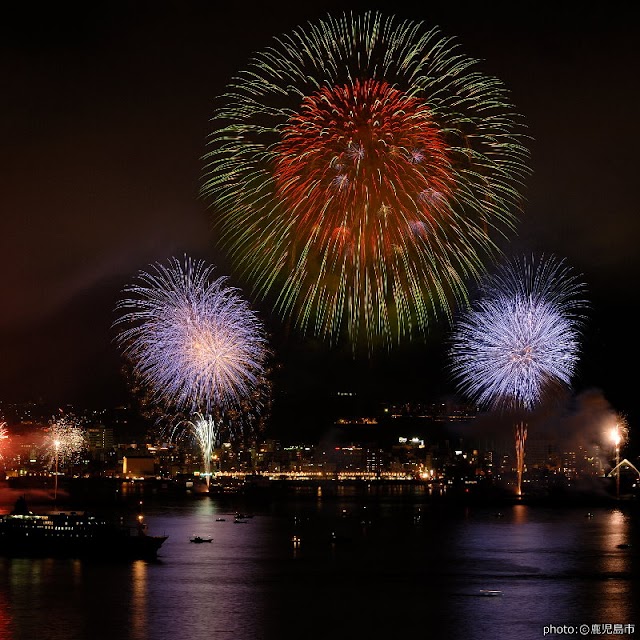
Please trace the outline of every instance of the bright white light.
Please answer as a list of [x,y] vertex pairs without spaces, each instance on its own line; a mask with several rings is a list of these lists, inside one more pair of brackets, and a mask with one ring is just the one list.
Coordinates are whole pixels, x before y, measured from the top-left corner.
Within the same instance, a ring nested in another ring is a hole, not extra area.
[[615,427],[611,429],[610,434],[611,441],[613,442],[616,447],[620,444],[622,438],[618,428],[618,424]]

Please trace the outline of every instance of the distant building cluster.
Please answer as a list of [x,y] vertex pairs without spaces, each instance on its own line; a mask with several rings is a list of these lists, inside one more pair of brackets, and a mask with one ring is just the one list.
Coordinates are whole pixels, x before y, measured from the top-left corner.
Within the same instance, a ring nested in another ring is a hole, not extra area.
[[[212,479],[237,485],[246,479],[306,481],[329,480],[421,482],[463,491],[498,490],[509,491],[515,481],[516,463],[512,434],[506,433],[501,437],[480,437],[473,424],[476,413],[473,408],[450,405],[419,405],[403,404],[384,407],[382,424],[372,418],[337,419],[334,424],[340,429],[341,441],[308,443],[286,443],[275,439],[259,438],[240,444],[224,442],[214,448],[210,466]],[[149,437],[131,438],[126,410],[80,413],[84,428],[84,446],[75,456],[56,460],[45,446],[49,423],[35,406],[4,406],[4,415],[13,411],[12,422],[6,421],[8,434],[1,444],[0,470],[6,478],[44,480],[56,474],[68,477],[100,477],[128,480],[201,481],[204,477],[202,454],[194,442],[168,443]],[[588,490],[611,481],[606,477],[614,465],[609,452],[596,445],[568,447],[554,436],[534,432],[528,436],[524,480],[525,494],[546,494],[571,488]],[[413,423],[404,418],[428,418],[417,435],[408,430]],[[385,442],[373,441],[370,429],[385,436]]]

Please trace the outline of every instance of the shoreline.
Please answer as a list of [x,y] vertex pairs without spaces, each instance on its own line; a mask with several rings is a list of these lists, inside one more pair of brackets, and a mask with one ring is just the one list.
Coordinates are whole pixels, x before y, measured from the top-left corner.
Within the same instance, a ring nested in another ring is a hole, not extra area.
[[442,486],[421,481],[399,480],[392,481],[330,480],[299,481],[278,479],[255,485],[239,485],[227,486],[213,482],[208,491],[205,482],[187,485],[166,480],[148,480],[130,481],[114,478],[65,478],[58,486],[56,500],[51,482],[36,482],[31,479],[22,482],[0,481],[0,510],[10,510],[18,497],[24,495],[31,504],[40,508],[46,506],[61,509],[85,506],[121,507],[145,501],[211,499],[232,502],[237,501],[261,504],[286,501],[344,501],[355,500],[368,502],[387,501],[406,501],[432,505],[461,505],[495,507],[510,507],[519,505],[566,508],[575,507],[607,507],[632,508],[640,504],[636,495],[616,497],[603,492],[556,491],[544,494],[539,492],[517,496],[510,492],[492,487],[483,490],[467,491],[463,488]]

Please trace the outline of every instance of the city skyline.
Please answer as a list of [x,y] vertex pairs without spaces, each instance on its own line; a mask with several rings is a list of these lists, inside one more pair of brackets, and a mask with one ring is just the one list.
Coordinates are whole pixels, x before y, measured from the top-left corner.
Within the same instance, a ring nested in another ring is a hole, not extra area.
[[[291,9],[272,7],[214,7],[214,3],[158,4],[148,11],[133,7],[87,8],[82,15],[61,7],[34,17],[16,7],[1,28],[8,100],[2,105],[6,154],[0,196],[5,274],[2,285],[0,398],[6,401],[42,398],[61,403],[107,404],[129,399],[112,328],[115,307],[124,285],[152,262],[189,253],[208,260],[240,287],[242,283],[213,247],[210,213],[198,196],[205,146],[215,99],[254,52],[268,46],[270,39],[301,24],[344,11],[338,2]],[[615,412],[627,415],[632,428],[636,415],[635,382],[624,363],[633,362],[633,324],[638,312],[633,293],[638,269],[634,207],[634,109],[639,94],[631,71],[638,63],[631,18],[621,10],[615,18],[566,4],[563,8],[538,7],[534,16],[517,7],[417,7],[410,3],[357,5],[352,10],[380,9],[399,18],[423,20],[456,40],[464,54],[479,58],[481,69],[502,79],[531,136],[532,175],[527,181],[525,209],[514,236],[503,243],[506,254],[541,252],[557,254],[583,275],[590,303],[585,338],[573,386],[579,398],[599,391]],[[388,353],[354,360],[348,345],[329,346],[317,339],[304,339],[273,313],[267,301],[251,300],[269,328],[274,356],[275,419],[294,422],[297,410],[344,388],[375,401],[443,397],[455,389],[445,372],[447,325],[437,325],[425,341],[402,345]]]

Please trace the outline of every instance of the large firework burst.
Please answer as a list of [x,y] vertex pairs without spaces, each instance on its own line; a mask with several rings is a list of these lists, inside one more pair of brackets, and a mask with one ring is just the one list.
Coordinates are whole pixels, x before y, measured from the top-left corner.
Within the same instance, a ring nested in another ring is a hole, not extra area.
[[132,363],[135,375],[150,392],[153,400],[173,409],[211,414],[215,411],[238,408],[246,398],[250,397],[260,383],[267,355],[266,339],[261,322],[235,288],[228,286],[226,277],[213,278],[213,267],[186,257],[183,265],[174,257],[167,266],[156,263],[151,272],[141,272],[136,283],[125,288],[126,297],[117,304],[122,314],[115,323],[121,328],[116,340]]
[[538,257],[511,260],[486,281],[479,298],[461,317],[455,328],[450,351],[452,372],[462,392],[480,404],[495,409],[507,410],[521,415],[515,426],[517,493],[521,494],[528,423],[522,416],[536,407],[544,395],[570,385],[579,353],[581,331],[583,323],[582,311],[586,306],[584,285],[562,259]]
[[492,277],[487,280],[479,298],[467,312],[463,313],[454,331],[451,352],[451,369],[462,391],[480,404],[496,409],[533,410],[545,392],[570,383],[579,354],[585,287],[563,260],[542,257],[515,259],[507,263]]
[[293,317],[300,328],[334,340],[345,328],[353,344],[364,335],[369,347],[381,341],[388,344],[417,329],[424,334],[439,312],[450,316],[452,302],[466,300],[466,280],[484,273],[484,260],[496,252],[495,235],[511,231],[521,207],[521,185],[528,171],[521,127],[500,81],[477,71],[477,62],[461,54],[455,44],[424,24],[370,13],[323,19],[275,40],[273,46],[256,56],[231,83],[214,115],[202,194],[211,201],[221,241],[260,295],[273,292],[281,315]]

